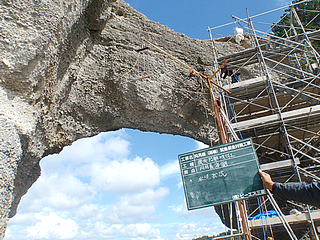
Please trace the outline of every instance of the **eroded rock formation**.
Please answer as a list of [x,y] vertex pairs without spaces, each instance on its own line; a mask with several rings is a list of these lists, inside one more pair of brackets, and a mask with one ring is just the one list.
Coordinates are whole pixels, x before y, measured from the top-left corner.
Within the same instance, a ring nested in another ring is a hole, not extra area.
[[[1,17],[0,40],[0,169],[1,178],[0,213],[0,240],[4,235],[7,219],[15,215],[19,201],[40,175],[39,161],[47,155],[60,152],[62,148],[81,138],[95,135],[101,132],[129,128],[188,136],[206,143],[216,142],[216,131],[208,93],[200,78],[190,75],[186,68],[148,45],[140,38],[143,36],[181,61],[207,76],[213,73],[213,55],[210,41],[203,41],[189,38],[183,34],[177,33],[167,27],[151,21],[122,1],[90,0],[1,0],[0,5]],[[149,46],[148,50],[137,52],[142,46]]]

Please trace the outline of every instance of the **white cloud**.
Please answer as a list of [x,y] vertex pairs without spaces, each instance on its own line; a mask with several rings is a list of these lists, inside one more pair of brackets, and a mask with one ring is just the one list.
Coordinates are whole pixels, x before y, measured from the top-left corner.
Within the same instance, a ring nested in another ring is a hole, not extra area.
[[183,184],[181,178],[180,180],[176,185],[178,189],[179,189],[183,188]]
[[92,164],[91,174],[91,184],[95,187],[102,190],[115,193],[130,193],[142,191],[146,189],[156,187],[160,182],[160,171],[157,165],[149,158],[143,160],[139,157],[137,157],[133,160],[116,161],[110,161],[107,165],[96,164]]
[[[104,225],[106,224],[96,223],[95,224],[95,228],[92,230],[97,233],[98,233],[97,235],[104,238],[115,239],[117,239],[117,237],[120,232],[122,228],[122,225],[120,224],[114,224],[106,226]],[[87,238],[92,238],[93,234]]]
[[199,141],[195,141],[196,143],[196,149],[200,149],[207,148],[210,146]]
[[192,223],[177,223],[174,227],[169,230],[169,232],[172,236],[174,236],[169,239],[176,240],[189,240],[198,237],[205,236],[203,235],[211,236],[219,233],[225,230],[221,224],[219,225],[209,224],[205,224],[198,222],[199,223],[194,223],[190,222]]
[[36,225],[27,227],[26,231],[28,232],[27,237],[37,239],[72,239],[77,237],[78,228],[76,222],[70,219],[64,219],[60,217],[54,212],[50,212],[47,216],[42,213],[36,213],[34,217],[40,221]]
[[170,162],[169,162],[161,167],[160,170],[161,179],[162,178],[166,178],[170,177],[174,175],[180,174],[180,171],[179,164],[178,160]]
[[108,136],[108,139],[103,143],[104,148],[103,151],[108,154],[106,156],[106,154],[104,155],[108,158],[121,158],[127,156],[130,152],[129,150],[130,142],[129,142],[121,137],[123,136],[115,136],[110,138],[110,136]]
[[29,191],[29,194],[25,195],[20,205],[26,211],[41,211],[44,206],[56,209],[69,209],[76,208],[90,202],[95,194],[93,189],[87,184],[82,182],[77,178],[68,174],[59,175],[59,173],[53,173],[53,174],[41,176],[38,180]]
[[155,191],[151,189],[148,189],[142,193],[123,196],[121,197],[120,201],[110,207],[109,218],[113,223],[121,223],[119,222],[130,223],[140,221],[148,221],[148,214],[155,212],[155,205],[166,196],[170,191],[166,188],[160,188]]
[[152,227],[150,224],[146,223],[139,223],[135,224],[130,224],[121,230],[122,235],[125,236],[137,239],[143,239],[145,240],[158,238],[160,234],[160,233],[159,229],[152,228]]
[[47,194],[47,203],[52,207],[56,209],[70,209],[78,207],[90,201],[94,194],[89,185],[82,182],[78,179],[72,176],[67,176],[62,179],[58,180],[59,176],[57,176],[49,183],[50,189]]
[[176,231],[175,235],[177,239],[189,240],[190,239],[194,236],[197,229],[196,225],[193,223],[183,223],[181,224],[177,224],[174,228],[175,232]]
[[201,208],[189,211],[187,208],[185,201],[181,204],[168,206],[170,207],[167,207],[177,214],[179,214],[179,216],[184,218],[195,217],[197,216],[201,218],[213,218],[217,219],[218,217],[214,209],[214,207],[211,207]]
[[10,219],[10,224],[27,225],[33,224],[37,223],[37,219],[35,217],[33,213],[19,213],[21,214],[17,214],[14,218]]
[[[5,240],[13,240],[24,239],[28,240],[43,239],[55,240],[60,239],[117,239],[121,238],[135,240],[163,240],[160,235],[166,236],[166,230],[176,225],[172,224],[165,227],[157,228],[150,223],[159,225],[159,219],[172,221],[170,217],[203,217],[205,211],[201,214],[187,211],[185,205],[177,207],[171,207],[177,211],[169,216],[164,215],[169,211],[160,207],[162,202],[169,200],[179,205],[179,201],[169,194],[168,181],[173,187],[177,183],[176,179],[170,177],[179,175],[179,168],[178,161],[171,161],[160,167],[150,158],[143,159],[139,157],[130,158],[130,146],[125,131],[118,131],[75,142],[72,146],[64,149],[61,154],[47,157],[41,161],[42,175],[23,198],[19,206],[18,213],[14,218],[10,220]],[[172,238],[165,237],[171,240],[177,239],[176,234],[183,238],[179,229],[172,228]],[[204,229],[201,224],[196,227]]]
[[90,219],[94,218],[96,220],[101,220],[104,218],[100,216],[100,208],[98,204],[95,204],[91,203],[89,204],[85,204],[76,209],[74,209],[73,214],[81,219]]
[[78,230],[79,228],[78,234],[76,239],[118,239],[118,235],[122,234],[120,232],[124,225],[120,224],[113,224],[111,225],[106,223],[102,221],[89,221],[87,222],[82,223],[84,224],[79,224]]
[[133,204],[138,205],[142,204],[143,203],[153,204],[156,203],[169,193],[169,192],[168,188],[167,188],[162,187],[155,191],[151,189],[147,189],[147,190],[141,193],[130,196],[130,199]]
[[178,205],[175,205],[169,206],[169,210],[170,209],[176,213],[181,213],[183,210],[184,205],[182,204]]
[[[130,154],[130,149],[131,143],[125,139],[127,136],[125,130],[120,130],[116,132],[101,133],[94,137],[81,139],[75,142],[70,146],[65,147],[62,152],[58,155],[56,154],[47,158],[55,157],[55,162],[51,163],[52,165],[56,164],[57,160],[66,164],[85,164],[83,163],[91,164],[93,160],[96,162],[104,162],[108,159],[122,159]],[[43,162],[44,165],[49,163]]]

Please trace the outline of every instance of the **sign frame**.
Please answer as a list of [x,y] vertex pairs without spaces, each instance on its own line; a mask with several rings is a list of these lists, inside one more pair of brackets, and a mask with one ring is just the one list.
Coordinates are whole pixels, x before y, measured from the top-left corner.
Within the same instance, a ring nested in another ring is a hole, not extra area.
[[260,175],[258,174],[259,164],[257,155],[253,143],[252,138],[248,138],[236,141],[220,145],[190,152],[178,155],[183,186],[188,210],[196,209],[211,206],[224,204],[241,200],[245,200],[266,194]]

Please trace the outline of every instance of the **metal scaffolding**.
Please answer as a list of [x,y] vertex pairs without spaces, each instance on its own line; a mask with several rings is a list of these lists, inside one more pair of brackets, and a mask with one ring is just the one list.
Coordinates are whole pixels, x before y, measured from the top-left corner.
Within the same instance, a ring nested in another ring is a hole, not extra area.
[[[247,17],[243,19],[233,16],[234,22],[220,26],[208,29],[212,43],[215,62],[214,66],[215,72],[227,59],[229,68],[233,70],[233,74],[240,73],[240,82],[230,83],[229,78],[223,79],[217,75],[215,81],[232,93],[231,95],[218,89],[220,93],[221,112],[226,126],[230,141],[241,138],[252,137],[262,170],[268,172],[275,181],[283,182],[290,181],[307,181],[320,180],[320,73],[319,68],[320,56],[313,44],[320,46],[320,30],[309,28],[314,20],[320,22],[319,9],[315,11],[314,18],[305,26],[300,22],[301,11],[311,11],[303,8],[304,4],[311,1],[307,0],[250,17],[247,10]],[[270,236],[274,234],[273,229],[285,228],[291,239],[303,239],[307,236],[312,239],[318,239],[317,224],[320,224],[320,211],[313,207],[293,202],[287,202],[285,206],[280,206],[280,214],[285,213],[282,218],[267,218],[263,220],[248,220],[252,238],[257,239],[265,239],[266,235]],[[233,25],[244,30],[243,41],[247,45],[239,43],[240,50],[231,54],[224,55],[218,52],[216,44],[224,44],[225,49],[232,45],[236,45],[234,36],[225,37],[221,40],[213,38],[215,32],[224,27]],[[259,22],[259,18],[287,8],[286,14],[291,17],[288,26],[271,24],[272,28],[279,27],[283,29],[284,37],[256,29],[256,26],[267,23]],[[278,207],[271,194],[266,198],[247,202],[248,216],[253,216],[263,207],[267,210]],[[298,218],[288,214],[291,209],[297,209],[301,213]],[[254,73],[255,78],[246,78],[246,72]],[[297,228],[301,232],[296,234]]]

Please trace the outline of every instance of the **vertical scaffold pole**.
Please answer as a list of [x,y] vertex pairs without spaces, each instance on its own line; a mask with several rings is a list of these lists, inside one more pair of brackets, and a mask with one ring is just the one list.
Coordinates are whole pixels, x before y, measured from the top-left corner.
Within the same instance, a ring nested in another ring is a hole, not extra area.
[[[212,85],[210,80],[208,78],[208,83],[212,102],[219,129],[220,137],[222,144],[226,143],[229,141],[225,125],[223,123],[222,118],[220,112],[220,107],[219,103],[215,98],[213,91]],[[245,202],[243,201],[240,201],[236,202],[240,217],[238,220],[246,240],[252,240],[251,233],[248,224],[248,218],[245,206]]]

